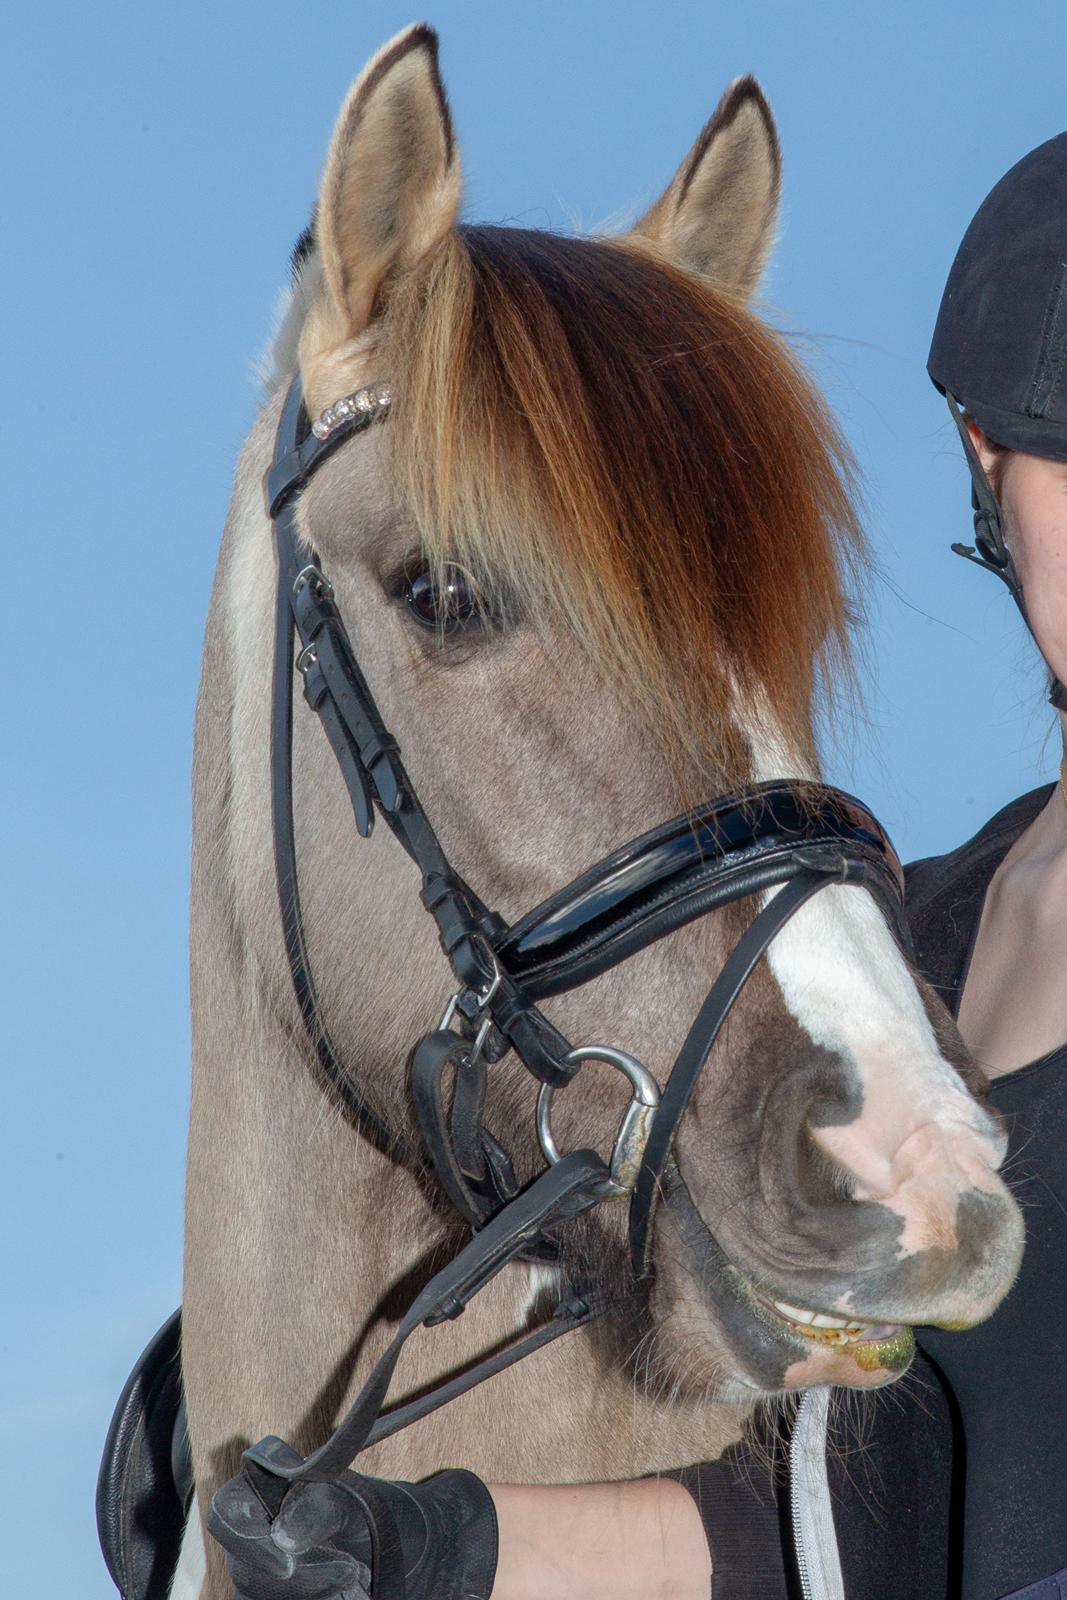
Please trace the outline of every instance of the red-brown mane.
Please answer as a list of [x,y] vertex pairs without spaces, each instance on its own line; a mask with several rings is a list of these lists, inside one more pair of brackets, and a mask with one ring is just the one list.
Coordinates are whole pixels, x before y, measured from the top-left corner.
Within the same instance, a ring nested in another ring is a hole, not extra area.
[[565,617],[665,732],[671,748],[728,779],[747,775],[750,760],[735,721],[739,708],[771,707],[780,734],[800,755],[811,756],[818,669],[837,679],[849,663],[849,597],[860,537],[849,491],[849,456],[823,401],[780,337],[734,299],[631,242],[600,242],[508,228],[467,226],[451,236],[392,291],[385,324],[396,381],[397,458],[428,551],[439,559],[459,560],[504,594],[517,595],[529,616]]

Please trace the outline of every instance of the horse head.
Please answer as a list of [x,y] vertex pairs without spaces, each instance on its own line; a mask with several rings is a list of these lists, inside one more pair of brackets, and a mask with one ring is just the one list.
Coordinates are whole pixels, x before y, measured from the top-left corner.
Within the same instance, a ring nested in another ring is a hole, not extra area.
[[[591,240],[459,223],[460,161],[431,31],[416,26],[385,47],[356,82],[341,113],[275,360],[286,379],[297,369],[312,419],[363,388],[389,386],[389,418],[334,450],[300,494],[296,525],[323,563],[367,681],[451,863],[510,923],[624,841],[708,797],[771,779],[815,781],[818,694],[848,674],[849,580],[862,556],[843,447],[823,403],[783,343],[749,308],[775,228],[780,158],[770,108],[750,78],[731,87],[666,191],[626,235]],[[635,1282],[627,1255],[625,1206],[603,1205],[563,1238],[563,1266],[597,1278],[631,1307],[651,1390],[740,1398],[814,1384],[880,1385],[908,1364],[912,1323],[970,1323],[990,1313],[1011,1283],[1021,1250],[1020,1216],[997,1175],[1005,1140],[946,1012],[915,975],[870,892],[835,883],[794,914],[734,1006],[675,1138],[673,1181],[657,1206],[649,1277]],[[223,1341],[231,1282],[250,1259],[247,1320],[269,1322],[283,1280],[298,1328],[285,1357],[301,1416],[337,1403],[324,1368],[349,1370],[335,1344],[323,1370],[292,1378],[327,1314],[308,1307],[360,1303],[339,1281],[355,1264],[380,1294],[452,1233],[430,1182],[366,1151],[318,1082],[289,981],[273,882],[268,775],[273,557],[261,486],[283,398],[279,390],[254,430],[241,463],[209,630],[200,710],[193,962],[199,1037],[190,1192],[189,1349]],[[408,858],[388,829],[357,839],[347,790],[316,718],[299,705],[293,726],[293,793],[304,918],[322,1012],[359,1093],[410,1148],[417,1144],[405,1062],[454,986]],[[761,901],[758,895],[684,925],[543,1007],[575,1044],[621,1047],[663,1081],[714,977]],[[610,1149],[627,1091],[609,1066],[591,1063],[554,1100],[556,1142]],[[531,1078],[511,1056],[492,1067],[485,1118],[527,1179],[539,1169]],[[229,1360],[230,1389],[277,1382],[269,1360]],[[309,1219],[299,1249],[271,1244],[271,1228],[299,1211]],[[225,1271],[204,1269],[226,1227],[234,1240]],[[286,1422],[270,1413],[240,1426],[252,1437]]]

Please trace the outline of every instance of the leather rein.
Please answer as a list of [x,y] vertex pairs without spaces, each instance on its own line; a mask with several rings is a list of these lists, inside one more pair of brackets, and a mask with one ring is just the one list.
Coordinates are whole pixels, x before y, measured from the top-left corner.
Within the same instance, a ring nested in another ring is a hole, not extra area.
[[[429,821],[362,672],[323,566],[296,526],[299,492],[333,451],[389,413],[389,391],[365,389],[331,407],[312,428],[297,376],[284,402],[265,496],[275,531],[278,571],[272,731],[272,805],[279,904],[290,971],[304,1026],[322,1074],[369,1138],[407,1163],[419,1159],[348,1074],[319,1007],[301,916],[295,842],[292,776],[293,685],[297,672],[343,773],[358,833],[368,839],[379,814],[419,869],[422,905],[433,918],[457,983],[438,1027],[416,1044],[410,1079],[420,1133],[438,1180],[474,1236],[418,1295],[351,1409],[326,1444],[297,1466],[288,1447],[257,1446],[244,1461],[272,1515],[293,1482],[330,1478],[364,1449],[608,1308],[599,1296],[565,1286],[553,1317],[536,1331],[410,1403],[381,1412],[400,1349],[415,1328],[453,1317],[512,1258],[558,1260],[555,1226],[608,1199],[628,1198],[631,1257],[637,1281],[649,1278],[653,1209],[665,1185],[683,1183],[671,1158],[675,1132],[730,1009],[776,934],[808,899],[833,882],[871,889],[905,949],[900,862],[879,823],[859,801],[837,789],[814,783],[769,783],[721,797],[632,840],[509,926],[453,869]],[[689,922],[738,899],[772,891],[725,962],[693,1022],[662,1094],[652,1074],[624,1050],[598,1045],[574,1049],[536,1003],[579,986]],[[551,1133],[551,1104],[589,1058],[608,1062],[626,1075],[634,1093],[609,1163],[591,1149],[560,1155]],[[489,1070],[512,1050],[538,1081],[537,1129],[548,1166],[532,1183],[519,1186],[508,1153],[483,1124]]]

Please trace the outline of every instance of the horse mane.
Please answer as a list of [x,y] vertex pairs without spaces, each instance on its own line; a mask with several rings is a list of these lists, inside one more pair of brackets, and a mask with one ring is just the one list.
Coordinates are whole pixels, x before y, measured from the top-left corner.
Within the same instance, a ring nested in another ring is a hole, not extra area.
[[394,463],[431,563],[458,562],[475,577],[494,615],[511,611],[538,625],[563,620],[661,737],[676,771],[697,781],[743,782],[753,765],[744,734],[770,710],[774,740],[812,765],[825,688],[854,683],[850,633],[863,542],[853,502],[851,459],[826,405],[782,338],[726,292],[664,261],[637,242],[591,240],[496,226],[464,226],[390,287],[381,331],[393,392]]

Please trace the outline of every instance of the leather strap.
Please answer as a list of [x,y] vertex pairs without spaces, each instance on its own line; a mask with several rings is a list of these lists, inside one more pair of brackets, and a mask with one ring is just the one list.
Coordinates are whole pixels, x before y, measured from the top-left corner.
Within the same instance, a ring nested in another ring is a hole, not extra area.
[[972,501],[977,554],[967,546],[953,545],[953,551],[991,571],[1003,581],[1021,606],[1021,587],[1012,557],[1004,541],[1001,509],[967,428],[965,412],[954,396],[946,391],[945,397],[954,423],[959,434],[972,481]]
[[459,1085],[464,1071],[470,1072],[470,1043],[463,1036],[448,1030],[438,1030],[422,1038],[412,1056],[410,1079],[420,1131],[437,1176],[454,1208],[472,1227],[480,1227],[500,1204],[484,1192],[485,1153],[478,1149],[479,1167],[473,1165],[471,1144],[477,1130],[481,1129],[481,1112],[484,1101],[484,1076],[478,1098],[482,1104],[462,1109],[463,1133],[457,1142],[454,1120],[451,1128],[445,1102],[445,1075],[452,1071],[456,1078],[452,1107],[460,1097]]
[[463,1373],[436,1387],[430,1394],[383,1412],[367,1435],[367,1446],[377,1443],[417,1421],[495,1375],[529,1356],[559,1338],[593,1321],[608,1309],[608,1302],[600,1296],[586,1292],[577,1292],[561,1301],[553,1313],[552,1319],[522,1339],[485,1358]]
[[815,852],[830,851],[869,864],[868,882],[902,941],[907,938],[902,919],[903,876],[897,856],[879,823],[855,797],[825,785],[768,783],[716,799],[627,843],[511,925],[496,946],[497,959],[532,998],[570,991],[691,921],[729,903],[787,881]]
[[[328,1480],[345,1471],[371,1439],[402,1348],[415,1329],[460,1316],[469,1302],[511,1260],[547,1228],[584,1212],[612,1192],[610,1173],[596,1152],[578,1149],[547,1170],[487,1224],[421,1291],[403,1318],[389,1346],[377,1362],[353,1405],[327,1442],[297,1466],[262,1462],[276,1481],[256,1489],[269,1516],[275,1516],[288,1489],[295,1482]],[[540,1331],[535,1345],[525,1344],[507,1359],[493,1358],[427,1397],[427,1404],[412,1414],[412,1406],[404,1407],[405,1418],[377,1435],[383,1437],[490,1375],[548,1340]],[[553,1338],[587,1321],[603,1307],[585,1301],[560,1315]]]
[[286,563],[283,547],[279,545],[279,569],[276,606],[272,728],[271,733],[271,788],[275,869],[282,928],[293,986],[305,1031],[323,1074],[350,1114],[379,1148],[404,1153],[402,1140],[392,1131],[377,1107],[365,1096],[345,1070],[318,1003],[301,915],[293,808],[292,755],[293,675],[294,671],[293,624],[290,603],[292,558]]
[[[636,1183],[630,1209],[631,1257],[635,1274],[640,1279],[648,1276],[654,1210],[679,1122],[688,1105],[701,1072],[725,1020],[741,990],[776,934],[804,903],[827,884],[827,875],[809,867],[787,883],[757,915],[719,973],[692,1025],[674,1065],[653,1122]],[[847,864],[839,860],[836,866],[826,863],[833,875],[847,871]]]
[[[945,397],[961,440],[971,477],[976,548],[959,543],[952,543],[953,552],[992,573],[1004,582],[1016,603],[1029,631],[1033,633],[1026,608],[1022,585],[1012,556],[1003,537],[1003,521],[1001,508],[973,444],[966,422],[966,412],[954,395],[945,390]],[[1052,672],[1048,701],[1059,711],[1067,711],[1067,688]]]

